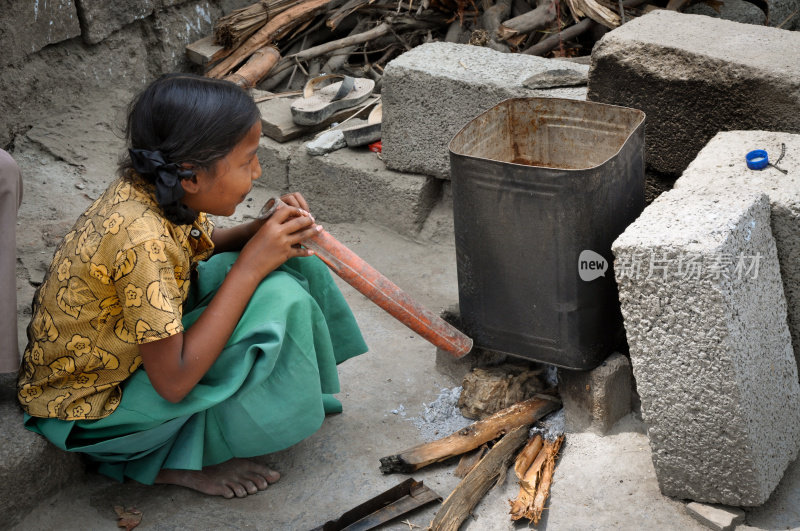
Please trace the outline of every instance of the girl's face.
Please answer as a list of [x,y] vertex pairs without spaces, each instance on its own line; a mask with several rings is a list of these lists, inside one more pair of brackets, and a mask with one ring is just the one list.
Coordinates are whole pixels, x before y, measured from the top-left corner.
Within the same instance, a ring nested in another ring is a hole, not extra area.
[[182,201],[189,207],[195,210],[215,215],[228,216],[233,214],[238,204],[244,201],[253,186],[253,182],[260,177],[262,170],[256,153],[259,145],[262,127],[259,119],[249,131],[245,137],[223,158],[217,162],[211,170],[195,169],[196,182],[186,180],[182,181],[186,193]]

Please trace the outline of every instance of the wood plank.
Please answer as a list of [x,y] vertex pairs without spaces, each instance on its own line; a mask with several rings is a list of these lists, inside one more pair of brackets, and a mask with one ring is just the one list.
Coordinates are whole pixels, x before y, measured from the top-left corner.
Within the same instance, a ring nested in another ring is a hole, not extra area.
[[221,46],[215,44],[213,36],[208,36],[185,46],[185,52],[189,60],[193,63],[204,67],[219,60],[225,56],[225,49]]

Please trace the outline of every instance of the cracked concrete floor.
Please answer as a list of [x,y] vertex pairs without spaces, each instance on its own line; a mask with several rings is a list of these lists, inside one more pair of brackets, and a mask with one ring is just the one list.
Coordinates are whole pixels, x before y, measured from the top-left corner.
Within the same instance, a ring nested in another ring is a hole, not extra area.
[[[403,474],[381,475],[378,459],[422,442],[418,428],[409,420],[422,412],[424,403],[434,401],[441,389],[459,384],[435,371],[435,349],[344,283],[339,282],[370,347],[370,352],[340,366],[344,413],[328,417],[319,432],[292,448],[262,458],[282,473],[282,479],[264,492],[242,499],[226,500],[205,496],[179,487],[120,484],[90,472],[41,502],[14,529],[116,529],[114,505],[135,506],[145,515],[138,529],[260,529],[301,530],[315,527],[409,477]],[[75,103],[67,114],[53,117],[17,141],[14,152],[25,177],[25,195],[18,226],[19,329],[23,338],[35,282],[41,280],[56,244],[81,212],[112,177],[121,142],[112,127],[125,99],[119,93],[92,95],[91,104]],[[660,495],[643,422],[630,414],[606,437],[585,433],[568,434],[554,477],[548,508],[537,529],[705,529],[687,515],[683,503]],[[427,307],[436,311],[457,301],[456,270],[448,203],[434,209],[423,241],[415,241],[369,223],[325,225],[326,229]],[[748,512],[748,525],[763,529],[800,528],[800,469],[794,464],[766,506]],[[462,528],[473,531],[529,528],[526,522],[512,523],[507,515],[509,501],[519,489],[510,473],[503,484],[491,489]],[[460,481],[452,474],[457,462],[450,461],[425,468],[412,475],[445,498]],[[271,191],[257,187],[233,218],[242,219],[257,212]],[[400,519],[422,527],[428,524],[437,510],[434,504]],[[397,520],[382,528],[397,530],[410,528]],[[406,415],[391,413],[403,404]]]

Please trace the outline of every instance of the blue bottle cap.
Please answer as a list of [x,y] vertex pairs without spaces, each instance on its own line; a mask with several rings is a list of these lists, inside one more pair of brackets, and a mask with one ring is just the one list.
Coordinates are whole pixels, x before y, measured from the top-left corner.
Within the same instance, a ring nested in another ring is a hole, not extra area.
[[747,168],[754,170],[760,170],[768,166],[769,162],[768,156],[765,150],[758,149],[749,152],[746,156]]

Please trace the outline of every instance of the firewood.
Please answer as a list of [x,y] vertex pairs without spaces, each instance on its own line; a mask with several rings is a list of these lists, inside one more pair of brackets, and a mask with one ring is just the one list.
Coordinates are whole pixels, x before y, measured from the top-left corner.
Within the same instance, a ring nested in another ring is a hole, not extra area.
[[230,49],[237,47],[256,31],[269,21],[268,20],[289,8],[299,4],[301,0],[263,0],[248,6],[235,10],[228,14],[219,18],[214,26],[214,39],[217,44]]
[[556,17],[556,4],[552,2],[546,2],[533,10],[514,18],[505,21],[500,27],[497,32],[499,37],[507,41],[519,35],[529,33],[535,30],[543,28],[555,21]]
[[539,522],[548,496],[558,452],[564,439],[563,434],[553,441],[546,441],[539,454],[520,482],[520,491],[516,500],[512,501],[510,511],[512,520],[518,520],[524,517],[532,521],[534,525]]
[[477,450],[468,454],[464,454],[460,460],[458,465],[453,473],[454,476],[462,478],[466,476],[479,462],[489,450],[488,446],[484,444]]
[[433,463],[445,460],[476,448],[519,426],[529,427],[537,420],[560,407],[560,402],[552,399],[532,398],[500,411],[485,419],[474,423],[444,438],[428,443],[415,446],[398,454],[381,458],[381,472],[386,473],[400,472],[409,473]]
[[519,479],[523,479],[524,475],[530,467],[532,463],[539,453],[543,445],[542,435],[538,434],[531,438],[524,448],[516,458],[514,467],[515,473]]
[[319,10],[326,6],[332,0],[305,0],[300,4],[285,11],[273,18],[260,29],[252,35],[230,55],[221,61],[207,73],[208,77],[222,78],[258,49],[286,35],[290,31],[310,18]]
[[245,89],[253,87],[276,65],[280,58],[279,52],[273,46],[266,46],[255,51],[244,65],[234,73],[226,77],[225,79],[233,82]]
[[500,26],[509,17],[511,10],[511,0],[497,0],[497,2],[489,8],[485,10],[481,19],[483,27],[493,39],[495,37]]
[[525,50],[523,53],[531,55],[542,56],[554,49],[562,42],[575,37],[583,33],[592,27],[596,23],[590,18],[585,18],[578,23],[571,26],[558,33],[552,35]]
[[465,519],[469,517],[473,509],[484,495],[493,485],[502,483],[505,478],[506,471],[510,464],[514,453],[526,440],[528,428],[524,426],[519,426],[511,431],[498,442],[477,465],[458,485],[443,503],[430,525],[429,530],[434,531],[457,531]]
[[586,17],[590,18],[596,22],[612,29],[620,25],[620,16],[616,13],[607,7],[594,0],[565,0],[571,11],[576,23],[581,17]]

